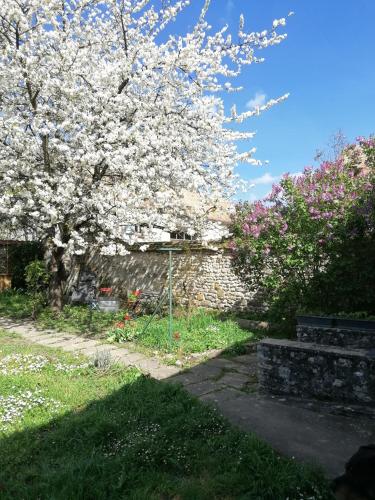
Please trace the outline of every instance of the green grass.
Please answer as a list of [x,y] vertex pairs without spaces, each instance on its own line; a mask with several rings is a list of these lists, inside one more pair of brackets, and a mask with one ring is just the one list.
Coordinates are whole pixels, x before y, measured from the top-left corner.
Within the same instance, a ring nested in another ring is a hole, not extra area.
[[[45,356],[50,362],[38,373],[0,374],[0,394],[4,397],[39,388],[45,398],[60,402],[61,406],[51,409],[47,403],[28,411],[22,419],[0,432],[0,496],[2,500],[14,499],[93,500],[109,499],[170,500],[254,499],[267,500],[330,499],[327,483],[319,472],[279,456],[254,436],[234,429],[213,409],[205,406],[177,386],[158,382],[142,376],[136,371],[114,366],[105,372],[89,367],[65,373],[55,371],[56,362],[80,364],[83,360],[48,349],[30,345],[8,333],[0,332],[0,367],[4,357],[13,353]],[[0,417],[3,411],[0,399]]]
[[113,337],[120,340],[128,338],[141,347],[151,350],[155,349],[165,353],[174,353],[183,352],[184,354],[199,353],[214,349],[224,349],[234,345],[238,346],[248,341],[255,340],[255,334],[240,328],[235,320],[229,318],[221,320],[219,312],[196,309],[189,313],[178,310],[173,319],[173,327],[172,338],[169,334],[169,317],[155,317],[149,324],[150,316],[141,317],[134,321],[125,322],[125,329],[115,329]]
[[[52,311],[46,307],[39,312],[37,319],[38,326],[48,329],[53,329],[70,333],[85,334],[104,334],[106,330],[123,317],[124,311],[116,313],[105,313],[97,311],[90,311],[87,306],[72,306],[66,305],[61,313],[57,313]],[[23,319],[30,318],[32,313],[32,306],[31,301],[27,294],[15,291],[0,292],[0,315],[17,319]]]
[[17,319],[27,318],[31,316],[32,312],[32,307],[31,302],[25,294],[13,291],[4,291],[0,293],[0,316],[4,316],[11,317]]
[[[189,313],[180,308],[176,309],[173,324],[173,330],[174,336],[170,339],[168,325],[168,317],[155,317],[145,331],[145,327],[149,320],[150,316],[144,316],[126,323],[125,329],[116,329],[116,324],[123,319],[126,311],[120,311],[116,313],[104,313],[97,311],[90,312],[86,306],[65,306],[61,313],[55,313],[46,307],[38,314],[37,320],[38,327],[73,333],[106,337],[108,333],[116,331],[116,335],[112,338],[131,341],[134,348],[150,354],[157,351],[163,354],[167,353],[182,356],[187,356],[193,353],[200,353],[213,349],[227,349],[228,354],[244,352],[244,343],[258,339],[256,334],[240,328],[234,318],[224,317],[218,312],[201,309],[194,310]],[[31,304],[27,295],[16,292],[0,293],[0,315],[16,318],[25,318],[31,315]]]

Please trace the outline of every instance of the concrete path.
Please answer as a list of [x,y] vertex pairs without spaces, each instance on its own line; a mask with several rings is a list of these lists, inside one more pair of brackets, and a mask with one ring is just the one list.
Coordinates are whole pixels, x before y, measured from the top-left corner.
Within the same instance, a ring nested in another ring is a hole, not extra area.
[[187,391],[206,403],[215,405],[230,422],[244,430],[253,432],[282,454],[306,463],[314,463],[323,467],[329,477],[337,476],[343,472],[345,463],[360,445],[375,443],[375,418],[370,416],[348,416],[332,414],[336,409],[327,404],[298,402],[292,399],[268,397],[257,392],[257,359],[255,353],[230,358],[216,357],[187,370],[162,364],[159,360],[109,344],[104,344],[99,341],[64,333],[38,330],[32,322],[21,322],[0,318],[0,328],[15,332],[32,342],[73,352],[78,352],[91,357],[100,351],[110,351],[113,359],[126,366],[134,366],[156,379],[171,383],[180,383]]
[[[322,466],[329,478],[333,478],[344,472],[345,464],[361,445],[375,443],[375,420],[370,411],[368,416],[356,414],[349,416],[333,414],[341,408],[327,404],[298,401],[291,398],[266,396],[257,392],[256,376],[257,368],[256,354],[227,359],[220,358],[214,359],[168,379],[168,382],[178,381],[191,393],[203,401],[215,405],[228,420],[242,429],[254,433],[272,446],[276,451],[302,462]],[[346,409],[342,406],[341,411]]]

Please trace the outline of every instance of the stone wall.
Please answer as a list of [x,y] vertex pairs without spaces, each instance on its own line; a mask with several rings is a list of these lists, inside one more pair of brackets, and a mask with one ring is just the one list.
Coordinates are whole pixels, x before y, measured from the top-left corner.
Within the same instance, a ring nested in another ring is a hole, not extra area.
[[[230,251],[216,251],[203,248],[197,249],[186,248],[181,252],[173,252],[173,269],[174,295],[178,304],[226,310],[235,310],[239,311],[258,310],[262,308],[262,299],[259,293],[250,292],[245,285],[235,274],[232,268],[232,257]],[[101,282],[105,282],[114,287],[117,293],[125,295],[127,291],[137,289],[155,291],[160,291],[167,286],[168,270],[168,254],[160,252],[158,247],[154,247],[146,252],[135,251],[125,256],[106,257],[97,255],[93,255],[86,261],[86,265],[98,275]]]
[[269,393],[290,395],[304,397],[313,397],[325,400],[375,406],[375,357],[365,350],[353,350],[321,345],[274,339],[267,339],[258,344],[259,374],[260,389]]
[[354,329],[330,328],[325,328],[302,325],[297,325],[297,337],[299,341],[327,345],[333,345],[341,347],[346,347],[358,349],[371,349],[375,347],[375,331],[369,331]]

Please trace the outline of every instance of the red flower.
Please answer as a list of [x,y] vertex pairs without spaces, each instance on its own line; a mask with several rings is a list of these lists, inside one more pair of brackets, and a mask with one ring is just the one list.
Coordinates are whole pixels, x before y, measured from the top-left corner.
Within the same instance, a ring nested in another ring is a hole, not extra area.
[[118,322],[117,324],[116,322],[116,327],[121,328],[122,328],[126,325],[125,324],[124,322]]
[[131,320],[131,316],[128,314],[127,313],[124,317],[125,322],[126,321],[130,321]]
[[180,338],[180,333],[178,332],[174,332],[173,337],[175,340],[179,340]]
[[133,294],[137,297],[141,295],[141,290],[138,289],[134,291]]

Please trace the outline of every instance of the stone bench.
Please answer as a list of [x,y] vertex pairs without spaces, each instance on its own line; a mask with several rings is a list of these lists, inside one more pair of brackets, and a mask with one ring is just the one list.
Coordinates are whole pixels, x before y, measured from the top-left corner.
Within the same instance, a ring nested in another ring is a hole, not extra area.
[[296,331],[298,340],[302,342],[312,343],[359,349],[370,349],[375,348],[375,331],[353,329],[331,328],[325,328],[317,326],[297,325]]
[[266,339],[258,344],[259,378],[260,390],[273,394],[282,394],[300,397],[322,399],[332,401],[375,406],[375,356],[371,350],[360,349],[356,350],[296,341],[273,339]]

